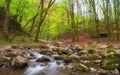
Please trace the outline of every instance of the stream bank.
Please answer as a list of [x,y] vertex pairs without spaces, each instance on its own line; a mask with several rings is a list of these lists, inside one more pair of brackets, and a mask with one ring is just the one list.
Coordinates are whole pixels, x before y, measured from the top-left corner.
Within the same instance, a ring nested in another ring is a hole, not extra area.
[[78,74],[85,75],[120,75],[119,71],[120,69],[120,45],[115,45],[97,44],[88,44],[84,45],[80,45],[70,46],[72,45],[59,47],[55,46],[52,46],[52,48],[48,49],[37,47],[31,47],[31,45],[29,49],[29,47],[19,46],[16,47],[11,45],[12,46],[7,46],[7,47],[0,50],[0,73],[3,75],[14,75],[12,74],[19,75],[80,75]]

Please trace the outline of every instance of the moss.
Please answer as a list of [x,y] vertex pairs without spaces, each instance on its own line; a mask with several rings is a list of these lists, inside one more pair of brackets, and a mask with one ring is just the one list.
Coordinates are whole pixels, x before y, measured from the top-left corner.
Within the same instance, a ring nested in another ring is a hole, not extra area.
[[81,60],[79,58],[74,56],[72,56],[64,58],[64,62],[66,63],[79,62]]
[[84,60],[89,60],[89,57],[87,55],[83,55],[79,57],[81,58],[79,59]]
[[84,71],[88,71],[89,70],[88,67],[83,64],[78,64],[77,67],[78,69]]
[[89,49],[88,52],[89,54],[93,54],[97,52],[93,49]]
[[114,59],[108,58],[110,59],[106,59],[102,61],[102,68],[108,70],[112,70],[116,68],[117,67],[116,64],[118,63],[118,59],[114,58],[116,59]]
[[65,49],[63,49],[57,52],[61,55],[64,54],[66,55],[70,53]]
[[116,53],[114,49],[113,48],[109,48],[107,51],[107,53]]
[[36,62],[50,62],[50,59],[47,58],[43,56],[43,57],[37,59]]
[[12,53],[8,53],[4,56],[9,57],[16,57],[18,55],[13,53]]
[[79,51],[83,50],[83,48],[79,46],[75,47],[76,52],[77,51]]
[[55,56],[54,59],[57,60],[63,60],[65,58],[62,56]]
[[104,69],[109,70],[113,70],[117,67],[116,64],[112,63],[111,64],[107,64],[101,67]]
[[39,52],[40,54],[47,55],[52,55],[53,54],[52,51],[48,50],[43,50]]
[[3,56],[0,56],[0,61],[9,61],[7,57]]
[[77,55],[81,56],[82,55],[86,54],[86,52],[84,51],[81,51],[77,52]]
[[90,67],[94,65],[89,61],[83,61],[82,63],[87,66]]
[[94,54],[93,54],[89,56],[89,60],[99,60],[100,58],[98,55]]

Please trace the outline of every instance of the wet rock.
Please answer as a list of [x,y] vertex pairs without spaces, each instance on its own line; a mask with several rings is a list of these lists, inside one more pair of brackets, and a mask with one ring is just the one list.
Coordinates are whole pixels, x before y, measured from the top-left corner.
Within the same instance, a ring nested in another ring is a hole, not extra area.
[[5,68],[10,67],[10,66],[9,62],[4,61],[0,61],[0,68]]
[[78,70],[85,71],[89,71],[89,68],[83,64],[79,64],[76,66]]
[[63,60],[64,58],[65,57],[61,55],[59,56],[55,56],[54,59],[57,60]]
[[42,56],[42,57],[37,59],[36,62],[50,62],[50,59],[46,57]]
[[12,67],[15,68],[23,68],[27,67],[28,63],[27,64],[28,60],[28,59],[24,57],[20,56],[18,56],[14,58],[13,59],[11,63]]
[[79,73],[73,72],[69,75],[79,75]]
[[60,55],[65,54],[66,55],[70,53],[65,49],[63,49],[58,52]]
[[5,68],[10,66],[9,61],[9,59],[8,58],[4,56],[0,56],[0,68]]
[[38,53],[45,55],[52,55],[53,54],[52,51],[48,50],[42,50]]

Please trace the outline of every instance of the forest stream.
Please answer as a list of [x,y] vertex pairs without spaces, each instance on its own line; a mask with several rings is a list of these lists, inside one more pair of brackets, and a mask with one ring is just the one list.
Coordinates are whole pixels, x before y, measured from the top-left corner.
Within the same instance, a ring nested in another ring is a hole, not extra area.
[[[28,64],[29,66],[25,69],[1,69],[0,71],[0,75],[75,75],[73,74],[72,74],[70,70],[66,70],[65,67],[66,67],[64,62],[63,61],[57,61],[55,60],[51,57],[44,55],[41,54],[37,52],[32,52],[32,53],[35,57],[35,59],[30,59]],[[36,62],[37,58],[43,57],[41,56],[44,56],[50,59],[50,62],[46,62],[45,64],[45,62],[41,63]],[[79,74],[84,75],[94,75],[92,73],[86,72],[79,72]],[[28,58],[30,55],[31,54],[27,54]],[[57,63],[59,62],[59,64]]]
[[103,44],[97,45],[95,43],[94,47],[93,45],[80,46],[64,47],[55,47],[51,49],[46,49],[38,48],[36,49],[26,48],[20,47],[22,48],[17,48],[13,46],[8,47],[8,48],[0,50],[0,75],[120,75],[120,54],[120,46],[102,45]]

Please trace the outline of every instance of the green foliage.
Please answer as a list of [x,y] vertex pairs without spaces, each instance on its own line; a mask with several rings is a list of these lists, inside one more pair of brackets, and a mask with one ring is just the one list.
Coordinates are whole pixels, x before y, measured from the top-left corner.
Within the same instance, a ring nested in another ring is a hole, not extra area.
[[3,7],[5,4],[5,0],[0,0],[0,7]]

